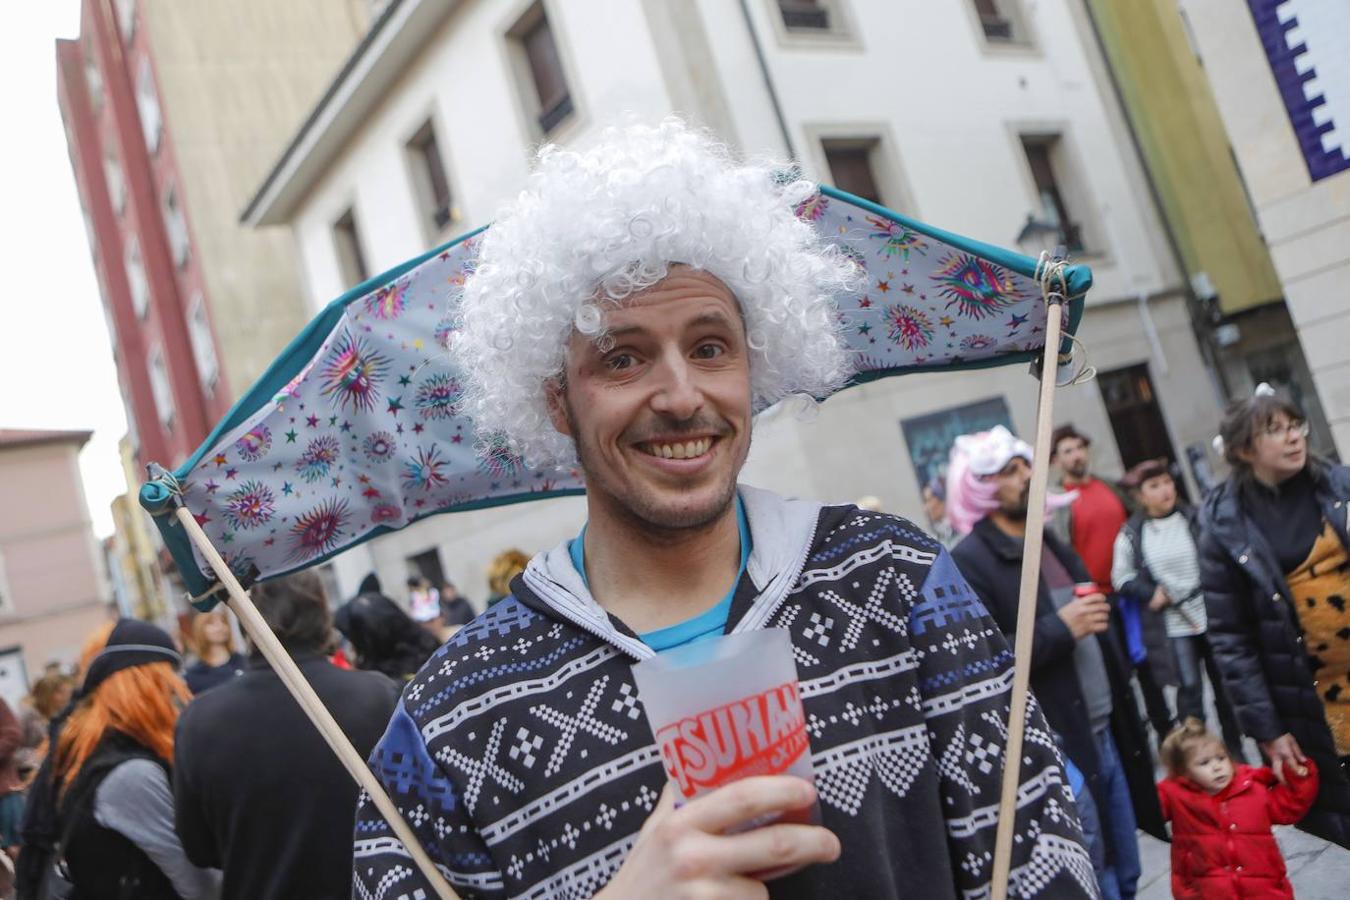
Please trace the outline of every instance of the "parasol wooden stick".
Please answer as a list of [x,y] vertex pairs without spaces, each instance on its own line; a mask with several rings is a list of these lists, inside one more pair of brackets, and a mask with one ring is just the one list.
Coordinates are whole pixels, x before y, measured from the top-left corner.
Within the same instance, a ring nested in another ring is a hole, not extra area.
[[1020,586],[1014,649],[1014,673],[991,884],[991,900],[1006,900],[1009,888],[1011,855],[1015,825],[1017,795],[1028,700],[1030,665],[1042,555],[1054,398],[1065,289],[1062,294],[1053,292],[1048,283],[1057,273],[1046,271],[1061,261],[1049,262],[1044,256],[1037,272],[1041,277],[1047,310],[1044,352],[1041,363],[1039,396]]
[[352,777],[368,794],[439,898],[443,900],[459,900],[458,896],[430,858],[401,814],[275,635],[187,507],[179,506],[174,512],[189,537],[206,559],[228,593],[228,604],[238,618],[241,625]]

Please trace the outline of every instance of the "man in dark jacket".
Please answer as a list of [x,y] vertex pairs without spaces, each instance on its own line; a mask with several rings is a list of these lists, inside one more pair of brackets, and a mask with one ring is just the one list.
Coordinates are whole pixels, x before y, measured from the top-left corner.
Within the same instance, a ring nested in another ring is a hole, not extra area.
[[[1207,496],[1203,512],[1200,563],[1210,636],[1228,694],[1244,732],[1257,741],[1276,773],[1308,756],[1315,760],[1321,778],[1317,801],[1298,827],[1350,849],[1350,757],[1338,746],[1330,728],[1324,698],[1335,699],[1346,689],[1317,666],[1350,631],[1322,638],[1313,635],[1302,616],[1315,608],[1312,598],[1291,589],[1290,573],[1319,538],[1338,546],[1343,558],[1350,549],[1350,468],[1326,465],[1308,456],[1306,420],[1297,408],[1271,394],[1260,393],[1232,405],[1221,427],[1225,456],[1235,474]],[[1349,592],[1342,588],[1324,599],[1344,616]],[[1322,575],[1350,584],[1350,568],[1325,566]]]
[[[358,788],[271,668],[256,652],[246,673],[195,699],[180,717],[175,744],[174,785],[176,830],[189,859],[198,865],[223,869],[222,897],[254,900],[350,897],[351,893],[351,836]],[[332,636],[332,622],[320,581],[314,573],[302,573],[253,587],[252,599],[359,753],[366,754],[375,746],[399,698],[395,682],[376,672],[340,670],[323,656]]]
[[[1120,649],[1109,633],[1110,608],[1101,592],[1075,597],[1074,585],[1092,581],[1079,557],[1046,529],[1031,662],[1031,685],[1044,710],[1048,724],[1062,737],[1067,755],[1087,778],[1100,815],[1105,844],[1106,869],[1099,874],[1104,897],[1133,897],[1140,870],[1135,824],[1163,837],[1164,833],[1152,780],[1151,764]],[[994,487],[994,507],[953,550],[953,559],[1007,636],[1015,634],[1030,477],[1030,449],[1020,441],[1008,445],[1002,453],[971,451],[984,470],[972,464],[971,475]]]

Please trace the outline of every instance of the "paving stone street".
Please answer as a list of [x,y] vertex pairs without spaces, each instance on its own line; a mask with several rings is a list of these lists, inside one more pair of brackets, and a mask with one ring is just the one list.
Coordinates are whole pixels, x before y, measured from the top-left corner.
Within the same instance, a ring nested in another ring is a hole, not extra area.
[[[1350,852],[1291,827],[1276,827],[1275,833],[1284,855],[1297,900],[1342,900],[1350,895]],[[1140,900],[1163,900],[1172,896],[1170,886],[1170,846],[1141,832],[1139,837],[1143,872],[1136,897]]]

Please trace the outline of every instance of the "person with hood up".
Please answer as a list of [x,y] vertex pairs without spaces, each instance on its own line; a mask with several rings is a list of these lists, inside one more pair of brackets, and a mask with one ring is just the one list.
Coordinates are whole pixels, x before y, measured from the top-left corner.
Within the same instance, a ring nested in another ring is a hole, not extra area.
[[335,626],[356,652],[355,665],[361,669],[381,672],[401,685],[411,679],[440,645],[435,636],[417,623],[392,599],[377,592],[360,594],[338,609],[334,617]]
[[1286,767],[1314,759],[1321,775],[1317,801],[1298,827],[1350,849],[1350,527],[1350,468],[1326,463],[1309,454],[1307,416],[1263,384],[1252,397],[1233,402],[1221,423],[1220,438],[1232,475],[1206,498],[1202,520],[1200,578],[1206,604],[1208,633],[1224,683],[1244,733],[1255,739],[1277,777],[1283,778]]
[[[792,211],[816,189],[770,164],[748,164],[678,120],[608,130],[581,151],[546,145],[525,190],[482,237],[480,264],[465,283],[452,358],[466,384],[463,404],[484,439],[501,441],[534,465],[577,465],[585,478],[588,521],[577,536],[532,559],[504,598],[455,635],[410,684],[370,763],[430,855],[457,889],[484,897],[765,895],[759,872],[797,868],[771,885],[775,896],[911,897],[917,884],[931,900],[981,894],[989,889],[1012,672],[1007,643],[941,546],[908,521],[886,514],[786,498],[737,483],[749,449],[753,413],[793,393],[823,396],[849,376],[832,297],[860,273]],[[760,628],[787,628],[796,655],[816,784],[786,775],[745,778],[677,806],[636,688],[631,666],[666,650]],[[1011,896],[1093,897],[1095,888],[1066,777],[1038,706],[1031,704],[1016,815]],[[366,801],[358,813],[354,867],[361,896],[432,894],[378,810]],[[738,833],[738,826],[808,807],[819,800],[820,825],[778,822]]]

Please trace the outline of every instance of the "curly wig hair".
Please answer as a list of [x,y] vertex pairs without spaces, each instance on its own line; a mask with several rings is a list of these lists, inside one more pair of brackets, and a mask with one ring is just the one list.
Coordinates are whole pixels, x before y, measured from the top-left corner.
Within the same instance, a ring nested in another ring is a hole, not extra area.
[[502,439],[531,465],[573,465],[576,457],[572,440],[553,429],[548,412],[545,386],[564,372],[567,344],[573,330],[604,344],[607,311],[665,278],[671,265],[683,264],[716,276],[737,296],[751,354],[751,388],[756,412],[794,393],[823,397],[853,374],[839,332],[834,296],[859,284],[859,268],[793,212],[795,206],[813,194],[817,186],[772,161],[740,161],[712,137],[672,117],[653,127],[633,124],[607,129],[597,143],[582,151],[543,145],[524,191],[500,213],[484,236],[476,270],[466,281],[451,352],[467,381],[464,405],[484,443]]

